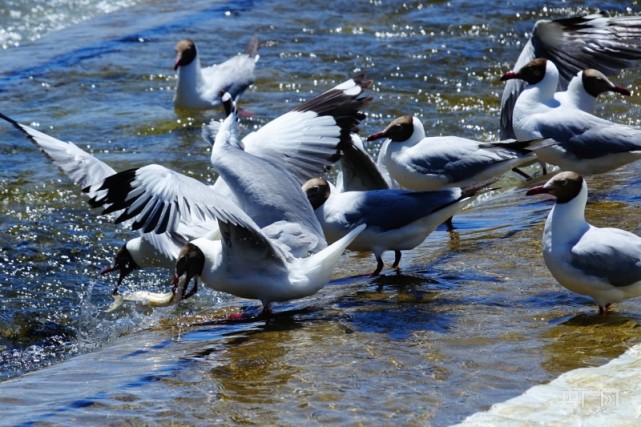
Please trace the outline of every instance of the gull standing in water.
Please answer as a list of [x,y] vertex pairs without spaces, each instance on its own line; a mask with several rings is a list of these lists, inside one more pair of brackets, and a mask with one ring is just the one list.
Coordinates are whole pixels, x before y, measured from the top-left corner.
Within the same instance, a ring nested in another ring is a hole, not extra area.
[[[591,15],[572,17],[553,20],[541,20],[536,22],[531,35],[521,52],[513,68],[517,70],[536,58],[545,58],[554,62],[560,71],[559,82],[555,91],[564,91],[573,77],[582,70],[589,68],[595,69],[607,75],[618,74],[622,69],[634,67],[635,61],[641,59],[641,16],[616,16],[608,17],[601,14],[591,14]],[[504,140],[516,137],[513,129],[512,118],[514,106],[519,96],[525,87],[525,83],[518,80],[511,80],[505,86],[501,101],[500,138]]]
[[321,225],[326,238],[330,243],[339,240],[360,224],[364,224],[368,226],[347,248],[351,250],[373,252],[377,262],[377,266],[372,276],[378,275],[384,266],[381,256],[384,251],[392,250],[396,253],[393,268],[397,268],[401,258],[401,250],[412,249],[421,244],[430,233],[439,225],[473,201],[477,192],[488,183],[465,189],[455,188],[424,192],[395,189],[338,192],[328,181],[322,178],[316,178],[307,182],[303,187]]
[[606,314],[610,304],[641,295],[641,237],[618,228],[600,228],[587,223],[584,218],[584,213],[588,196],[588,187],[583,177],[575,172],[560,172],[543,185],[528,190],[527,195],[550,194],[556,198],[556,203],[548,215],[543,232],[543,256],[548,269],[561,285],[574,292],[592,297],[598,304],[600,314]]
[[[631,92],[627,89],[612,83],[604,74],[597,70],[591,69],[585,69],[572,78],[565,91],[558,91],[554,93],[554,99],[560,103],[558,105],[569,108],[575,108],[591,114],[595,114],[597,102],[597,97],[602,94],[608,92],[614,92],[626,96],[630,96]],[[544,162],[540,162],[544,174],[547,174],[547,168]],[[510,79],[508,83],[516,79]]]
[[368,141],[385,138],[379,157],[390,176],[394,180],[403,188],[419,191],[436,190],[453,187],[464,187],[492,179],[518,166],[535,158],[534,151],[540,148],[542,141],[510,141],[489,143],[453,136],[426,137],[423,125],[417,117],[407,115],[395,119],[383,130],[368,137]]
[[[381,169],[386,171],[392,181],[402,188],[418,191],[432,191],[455,187],[468,187],[494,179],[520,165],[536,159],[534,151],[546,146],[547,142],[538,140],[522,141],[508,141],[489,143],[453,136],[426,137],[422,122],[416,117],[407,115],[395,119],[383,130],[368,137],[368,141],[386,138],[380,150],[378,160]],[[451,216],[446,222],[448,229],[453,231],[454,227]]]

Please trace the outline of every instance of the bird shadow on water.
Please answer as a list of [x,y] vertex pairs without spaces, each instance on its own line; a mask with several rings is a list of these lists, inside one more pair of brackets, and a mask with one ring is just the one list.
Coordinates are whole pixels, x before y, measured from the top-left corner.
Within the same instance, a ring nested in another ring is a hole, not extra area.
[[320,307],[310,306],[300,306],[290,304],[286,307],[279,307],[278,311],[273,312],[268,316],[262,315],[260,306],[242,306],[239,312],[224,315],[218,318],[190,324],[191,327],[217,326],[223,327],[227,325],[235,326],[246,325],[251,325],[266,328],[285,328],[289,325],[294,325],[313,318],[315,313],[319,311]]
[[[403,304],[393,303],[371,302],[367,305],[355,306],[345,310],[342,316],[342,321],[350,325],[350,329],[363,333],[381,333],[387,335],[390,340],[404,340],[410,337],[417,331],[430,331],[440,333],[446,333],[454,322],[454,314],[450,312],[439,312],[430,308],[430,304],[411,302],[407,302]],[[426,302],[437,295],[425,295]]]
[[587,313],[583,313],[559,317],[550,321],[551,327],[541,333],[544,344],[542,349],[543,359],[542,366],[550,372],[556,375],[573,369],[601,365],[619,356],[631,347],[641,341],[639,332],[641,325],[641,318],[637,315],[618,312],[611,312],[606,315],[599,315],[595,309]]
[[586,327],[590,328],[601,327],[617,327],[627,325],[631,323],[639,327],[641,327],[639,316],[612,311],[605,315],[599,314],[595,308],[594,310],[589,313],[583,313],[564,316],[551,320],[550,323],[554,325],[562,325],[570,327]]
[[352,293],[344,296],[334,304],[336,309],[340,311],[340,318],[354,330],[366,333],[383,333],[393,340],[402,340],[408,338],[414,331],[425,330],[437,332],[446,332],[452,323],[454,314],[450,311],[444,310],[439,301],[442,289],[448,285],[417,269],[408,269],[404,271],[398,270],[371,278]]

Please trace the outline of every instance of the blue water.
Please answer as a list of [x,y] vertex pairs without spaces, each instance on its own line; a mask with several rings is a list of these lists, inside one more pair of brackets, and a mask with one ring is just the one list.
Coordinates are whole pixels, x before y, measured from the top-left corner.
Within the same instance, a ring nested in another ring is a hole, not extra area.
[[[221,325],[212,322],[242,305],[256,311],[256,304],[208,291],[177,307],[156,310],[131,304],[107,315],[113,279],[98,274],[111,260],[115,249],[132,234],[90,211],[82,194],[36,148],[8,126],[0,126],[0,374],[0,401],[12,423],[102,424],[105,418],[137,424],[183,422],[188,425],[258,423],[289,425],[305,423],[446,425],[568,370],[607,362],[637,341],[638,311],[634,300],[617,306],[621,317],[597,326],[581,320],[595,309],[588,298],[569,293],[555,283],[542,263],[538,241],[549,202],[523,198],[524,182],[511,174],[501,181],[501,190],[460,216],[455,236],[439,228],[422,246],[403,255],[400,274],[387,269],[377,280],[366,277],[375,263],[370,255],[347,254],[336,273],[336,280],[312,298],[279,306],[282,317],[269,327],[259,324]],[[595,11],[597,6],[613,13],[640,13],[633,2],[510,2],[490,7],[482,1],[393,2],[198,1],[185,5],[143,1],[101,2],[52,2],[5,2],[0,9],[0,112],[61,139],[72,141],[119,170],[157,162],[208,182],[216,175],[207,165],[209,148],[200,138],[201,124],[223,115],[220,110],[179,116],[172,107],[174,44],[185,36],[197,41],[204,65],[219,62],[242,50],[253,34],[261,39],[256,84],[242,96],[241,106],[254,114],[242,124],[247,132],[358,72],[366,71],[375,84],[362,136],[378,131],[399,114],[419,115],[429,133],[494,140],[498,134],[498,107],[502,86],[499,76],[511,67],[535,20]],[[629,166],[590,181],[596,202],[588,213],[589,219],[639,233],[638,165]],[[629,100],[607,95],[599,114],[621,122],[639,125],[639,72],[632,69],[614,79],[636,92]],[[122,290],[166,290],[169,271],[137,272]]]

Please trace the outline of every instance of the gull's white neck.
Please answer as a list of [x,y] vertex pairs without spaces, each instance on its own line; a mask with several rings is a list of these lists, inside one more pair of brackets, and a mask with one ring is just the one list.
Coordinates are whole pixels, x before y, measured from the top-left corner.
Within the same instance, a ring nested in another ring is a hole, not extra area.
[[183,65],[178,68],[179,85],[181,81],[188,82],[198,82],[202,81],[202,73],[200,61],[197,56],[192,62],[186,65]]
[[200,277],[204,285],[215,290],[226,292],[223,280],[220,279],[225,275],[221,274],[222,254],[222,240],[210,240],[206,238],[200,238],[191,242],[199,248],[203,253],[205,257],[205,261],[202,273]]
[[570,108],[577,108],[581,110],[593,114],[596,107],[596,98],[588,93],[585,89],[582,82],[582,72],[580,72],[569,83],[566,91],[555,93],[555,98],[560,102],[562,106]]
[[[401,143],[396,143],[403,145],[407,147],[413,146],[421,142],[426,136],[423,124],[417,117],[413,117],[413,130],[412,134],[409,139]],[[394,146],[394,143],[390,144]]]
[[175,101],[176,105],[181,106],[184,104],[188,106],[194,101],[189,101],[191,100],[200,98],[199,92],[203,90],[204,80],[201,69],[200,61],[197,56],[190,64],[179,67],[177,71],[177,85],[175,95]]
[[423,141],[426,137],[423,125],[415,116],[413,119],[413,130],[412,134],[407,140],[400,142],[386,140],[381,148],[378,161],[382,163],[383,168],[390,177],[390,181],[395,181],[401,186],[412,188],[411,183],[416,179],[413,172],[404,165],[403,159],[406,155],[410,156],[413,148]]
[[581,190],[577,196],[567,203],[557,203],[552,209],[547,218],[544,231],[544,245],[547,238],[552,246],[568,242],[574,242],[587,231],[590,226],[585,220],[584,213],[587,200],[588,190],[587,185],[584,180]]
[[559,75],[557,68],[551,61],[547,61],[545,76],[541,81],[535,84],[527,86],[519,96],[515,104],[513,112],[513,126],[516,138],[522,140],[540,138],[541,134],[532,123],[532,119],[534,115],[545,112],[560,105],[554,96],[558,85]]

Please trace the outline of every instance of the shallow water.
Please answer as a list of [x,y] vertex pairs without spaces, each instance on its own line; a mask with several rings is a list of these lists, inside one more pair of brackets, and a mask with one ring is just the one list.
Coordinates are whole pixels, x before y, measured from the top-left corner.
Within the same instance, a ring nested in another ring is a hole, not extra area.
[[[551,202],[523,196],[530,185],[510,174],[500,181],[500,188],[455,218],[456,232],[436,231],[418,249],[404,253],[400,272],[385,270],[381,278],[368,278],[375,264],[372,255],[346,254],[335,274],[336,280],[313,297],[277,306],[278,317],[271,323],[219,323],[226,313],[243,307],[258,311],[257,304],[206,291],[175,307],[154,310],[130,304],[107,315],[113,279],[98,275],[130,233],[90,211],[81,192],[24,138],[6,125],[0,127],[0,305],[0,412],[10,424],[179,424],[361,424],[448,425],[575,368],[604,364],[640,341],[638,300],[617,304],[614,315],[600,319],[591,300],[562,289],[545,269],[540,252],[540,234]],[[400,113],[420,116],[429,133],[493,139],[497,136],[501,73],[510,68],[535,20],[589,11],[581,2],[529,2],[526,9],[513,2],[492,11],[481,1],[397,2],[280,2],[276,1],[194,2],[189,9],[147,1],[99,2],[60,2],[48,7],[7,2],[1,9],[0,111],[61,139],[75,142],[119,170],[156,162],[208,181],[215,177],[207,165],[207,146],[200,138],[200,125],[223,112],[180,114],[172,108],[174,42],[185,36],[197,40],[204,63],[217,63],[241,50],[254,33],[261,39],[258,81],[242,98],[241,106],[255,114],[242,123],[248,131],[358,72],[366,71],[375,84],[362,136],[379,130]],[[591,197],[587,218],[596,224],[617,226],[640,234],[639,164],[590,179]],[[628,99],[605,96],[600,114],[624,123],[639,124],[639,72],[629,71],[615,79],[636,93]],[[166,290],[169,271],[136,272],[122,290]],[[586,2],[607,10],[640,12],[634,2]]]

